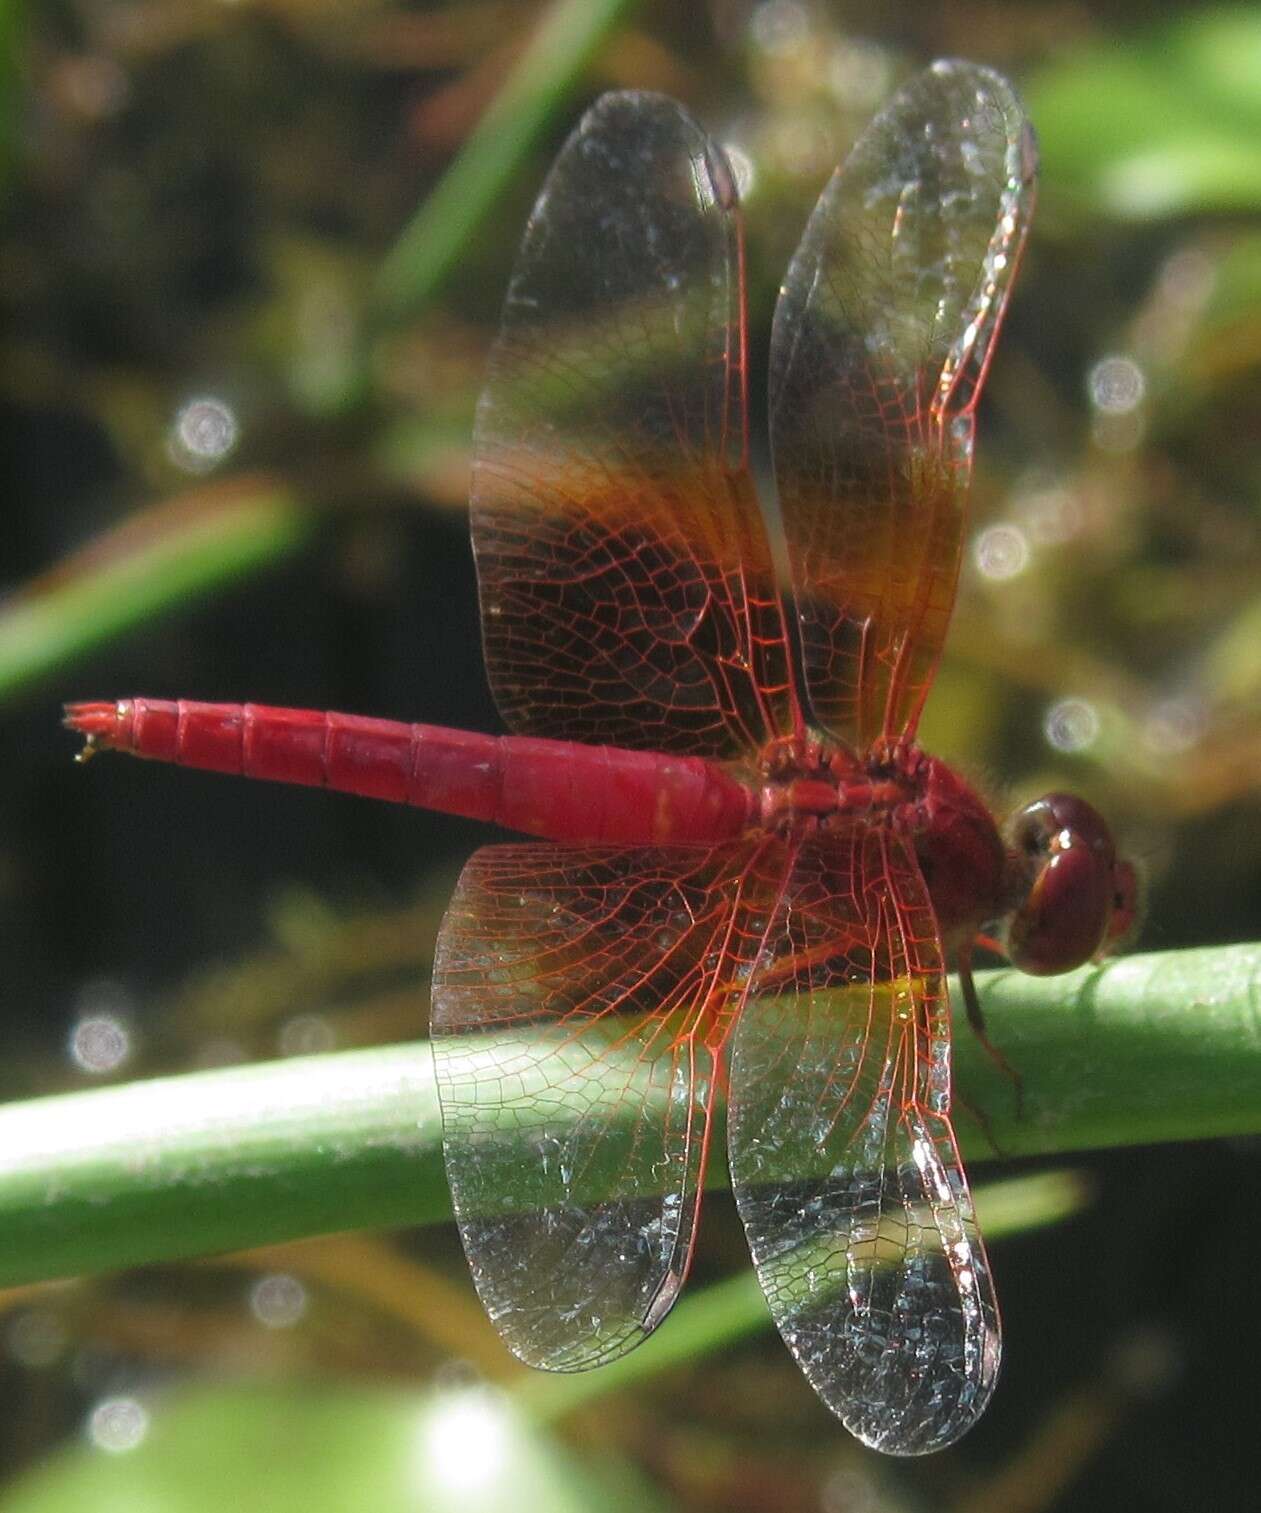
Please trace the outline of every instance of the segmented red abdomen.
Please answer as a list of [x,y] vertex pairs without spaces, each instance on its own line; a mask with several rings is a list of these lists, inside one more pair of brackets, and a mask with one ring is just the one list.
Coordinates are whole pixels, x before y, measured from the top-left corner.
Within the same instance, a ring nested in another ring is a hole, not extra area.
[[703,759],[529,737],[499,736],[344,714],[270,707],[139,698],[68,706],[66,723],[88,736],[92,745],[205,770],[328,788],[487,821],[542,838],[593,844],[710,844],[739,835],[754,816],[754,794],[721,767]]

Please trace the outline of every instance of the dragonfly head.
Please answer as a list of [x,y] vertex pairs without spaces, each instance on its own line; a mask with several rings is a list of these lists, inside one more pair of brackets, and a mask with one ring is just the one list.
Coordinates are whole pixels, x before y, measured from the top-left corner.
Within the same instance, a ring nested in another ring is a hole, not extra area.
[[1110,830],[1101,815],[1086,800],[1054,792],[1024,806],[1012,819],[1009,830],[1019,901],[1007,931],[1007,951],[1014,965],[1032,975],[1052,975],[1078,967],[1118,942],[1133,927],[1137,914],[1137,877],[1132,863],[1118,859]]

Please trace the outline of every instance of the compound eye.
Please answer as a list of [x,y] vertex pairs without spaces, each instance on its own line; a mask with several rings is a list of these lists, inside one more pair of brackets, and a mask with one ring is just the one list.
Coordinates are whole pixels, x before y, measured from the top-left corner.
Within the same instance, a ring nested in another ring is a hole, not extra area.
[[[1073,969],[1089,960],[1114,936],[1113,919],[1124,885],[1111,836],[1101,816],[1086,801],[1064,794],[1051,794],[1026,806],[1016,816],[1011,829],[1017,851],[1027,859],[1031,879],[1027,896],[1012,918],[1006,943],[1014,965],[1034,975],[1051,975]],[[1125,863],[1125,871],[1132,882],[1133,872]]]

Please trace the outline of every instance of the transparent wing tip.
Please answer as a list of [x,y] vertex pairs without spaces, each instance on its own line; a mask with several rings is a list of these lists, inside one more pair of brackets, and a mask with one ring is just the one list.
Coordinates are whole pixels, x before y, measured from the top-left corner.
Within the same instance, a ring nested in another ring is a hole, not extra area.
[[1004,121],[1009,142],[1017,148],[1027,178],[1032,179],[1038,167],[1038,153],[1036,140],[1017,91],[1006,77],[992,68],[956,57],[935,60],[923,74],[905,86],[905,92],[914,93],[919,82],[930,78],[942,81],[956,97],[972,91],[978,104],[988,103],[1000,111]]

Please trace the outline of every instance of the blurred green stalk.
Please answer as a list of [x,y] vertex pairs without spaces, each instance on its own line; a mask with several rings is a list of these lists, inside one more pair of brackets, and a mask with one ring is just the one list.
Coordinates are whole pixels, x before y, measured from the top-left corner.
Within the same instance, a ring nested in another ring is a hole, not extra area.
[[296,547],[307,537],[313,518],[283,485],[270,479],[251,478],[218,485],[134,514],[0,606],[0,700],[73,657],[146,620],[152,614],[245,573]]
[[[433,1222],[451,1215],[441,1161],[441,1124],[428,1046],[422,1043],[230,1068],[51,1097],[0,1108],[0,1285],[251,1247],[326,1232]],[[1011,971],[984,973],[978,983],[993,1037],[1025,1075],[1025,1116],[1017,1120],[1011,1086],[996,1072],[964,1027],[957,1037],[958,1134],[971,1162],[994,1158],[994,1147],[966,1105],[983,1111],[993,1139],[1005,1155],[1046,1155],[1091,1148],[1261,1132],[1261,944],[1124,957],[1059,979],[1024,978]],[[726,1181],[719,1161],[711,1180]]]
[[377,294],[385,315],[397,320],[414,313],[428,301],[458,258],[550,119],[560,110],[586,67],[610,34],[632,8],[636,0],[555,0],[505,83],[442,178],[403,232],[379,272]]

